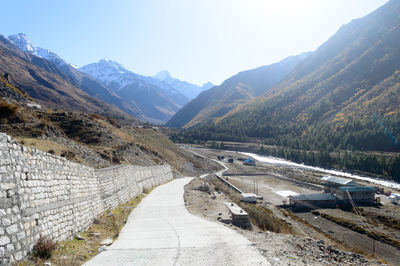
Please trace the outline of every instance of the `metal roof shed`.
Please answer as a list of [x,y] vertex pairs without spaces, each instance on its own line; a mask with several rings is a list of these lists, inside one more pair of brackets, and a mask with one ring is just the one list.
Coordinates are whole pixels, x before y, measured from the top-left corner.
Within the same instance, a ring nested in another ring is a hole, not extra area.
[[358,186],[360,185],[356,182],[352,180],[338,177],[329,176],[325,176],[321,178],[321,180],[326,182],[329,183],[340,186]]

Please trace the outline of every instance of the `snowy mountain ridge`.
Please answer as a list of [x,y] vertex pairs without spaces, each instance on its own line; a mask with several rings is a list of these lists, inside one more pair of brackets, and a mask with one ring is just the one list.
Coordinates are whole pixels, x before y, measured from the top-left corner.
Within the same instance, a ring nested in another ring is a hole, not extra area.
[[34,45],[26,35],[22,33],[17,34],[8,36],[8,40],[13,44],[23,51],[50,61],[54,63],[58,66],[66,65],[68,63],[67,62],[63,60],[63,59],[53,52],[47,49],[42,48]]
[[193,99],[199,95],[202,91],[207,90],[214,86],[211,82],[206,82],[208,83],[203,84],[203,86],[199,86],[195,84],[192,84],[188,82],[179,80],[180,79],[173,78],[167,70],[162,70],[152,77],[163,82],[173,87],[178,91],[190,99]]

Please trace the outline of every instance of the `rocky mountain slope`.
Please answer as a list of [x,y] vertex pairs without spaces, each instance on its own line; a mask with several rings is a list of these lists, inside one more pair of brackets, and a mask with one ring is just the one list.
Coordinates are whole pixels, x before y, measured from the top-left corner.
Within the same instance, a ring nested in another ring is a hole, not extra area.
[[266,143],[288,146],[299,149],[316,149],[339,148],[395,151],[400,150],[399,140],[400,136],[399,124],[400,120],[400,87],[399,82],[400,60],[400,2],[392,0],[369,15],[345,25],[315,52],[301,63],[277,85],[263,95],[231,111],[218,121],[192,133],[191,137],[200,136],[206,131],[210,138],[246,139],[250,137],[263,138]]
[[168,121],[166,125],[172,127],[182,127],[189,128],[198,124],[211,121],[224,115],[238,106],[264,93],[279,82],[287,74],[292,70],[303,60],[308,57],[311,53],[304,53],[297,56],[291,56],[277,63],[241,72],[234,76],[224,81],[220,86],[216,86],[202,93],[186,105],[180,110]]
[[181,149],[173,143],[156,128],[143,126],[136,122],[124,120],[118,120],[96,114],[88,114],[72,112],[53,111],[36,104],[27,96],[12,85],[4,78],[0,76],[0,131],[12,136],[22,144],[32,147],[90,166],[99,168],[127,163],[137,165],[147,166],[168,163],[178,172],[189,175],[196,175],[205,171],[209,171],[217,166],[202,158],[198,158],[194,155]]
[[215,86],[211,82],[207,82],[200,86],[183,81],[179,80],[180,79],[173,78],[167,70],[163,70],[153,76],[153,78],[157,79],[173,87],[178,91],[184,95],[190,100],[198,96],[201,92],[209,89]]
[[151,77],[142,76],[132,72],[125,67],[118,63],[110,60],[104,60],[81,67],[79,70],[89,75],[94,77],[112,90],[130,104],[138,108],[140,113],[139,118],[149,121],[159,123],[164,123],[178,110],[190,100],[172,86],[167,83]]
[[[7,38],[0,36],[0,74],[6,74],[10,83],[43,105],[55,109],[104,114],[111,116],[123,118],[132,118],[127,113],[122,111],[115,106],[109,104],[96,97],[96,91],[101,89],[108,93],[109,98],[114,98],[117,103],[120,99],[110,91],[110,90],[99,84],[92,78],[79,72],[72,67],[65,64],[61,66],[57,65],[46,59],[33,55],[29,52],[25,52],[10,42]],[[66,68],[69,72],[63,71]]]
[[43,58],[49,61],[50,61],[58,66],[61,66],[67,64],[67,62],[63,60],[63,59],[53,52],[47,49],[42,48],[35,45],[31,42],[25,34],[21,33],[18,34],[12,35],[11,34],[8,38],[9,41],[25,52],[27,52],[38,57]]
[[[130,71],[123,66],[116,62],[105,60],[85,66],[79,70],[73,65],[68,63],[52,51],[34,45],[24,33],[8,36],[8,41],[24,52],[43,60],[34,62],[47,71],[53,72],[88,94],[105,102],[115,106],[127,113],[145,121],[160,123],[164,123],[179,109],[191,99],[179,91],[184,90],[190,94],[192,90],[199,90],[198,86],[194,85],[174,79],[162,80],[155,78],[138,75]],[[43,61],[45,60],[53,64],[50,69]]]
[[[103,84],[91,76],[80,71],[73,65],[68,63],[56,54],[47,49],[35,46],[25,34],[20,33],[20,34],[8,36],[8,40],[18,48],[27,53],[48,61],[54,64],[56,68],[53,65],[50,69],[47,64],[39,63],[38,66],[43,68],[47,71],[53,72],[88,94],[107,103],[115,106],[127,113],[136,117],[140,118],[141,116],[140,110],[133,104],[128,103]],[[34,63],[38,63],[37,59]]]

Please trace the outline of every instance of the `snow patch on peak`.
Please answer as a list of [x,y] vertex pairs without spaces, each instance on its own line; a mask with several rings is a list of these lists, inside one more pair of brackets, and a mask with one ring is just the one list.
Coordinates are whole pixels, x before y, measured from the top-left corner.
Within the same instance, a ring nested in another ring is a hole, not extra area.
[[163,70],[154,75],[153,78],[167,84],[172,87],[180,93],[186,96],[187,98],[192,99],[194,98],[203,91],[208,89],[214,86],[213,84],[209,82],[204,84],[203,86],[200,86],[183,81],[180,80],[171,76],[169,72],[167,70]]
[[171,79],[172,78],[168,70],[163,70],[159,72],[155,75],[153,77],[159,80],[163,81],[169,79]]
[[18,33],[20,34],[10,35],[8,38],[10,41],[20,49],[24,51],[31,52],[32,52],[36,51],[36,47],[32,45],[31,41],[27,37],[24,33]]
[[101,59],[98,63],[98,67],[103,69],[107,69],[117,71],[122,74],[130,72],[130,71],[128,68],[121,64],[115,61],[105,59]]
[[126,67],[119,63],[114,61],[105,59],[101,59],[99,62],[90,64],[79,68],[79,70],[94,77],[95,78],[109,85],[112,83],[118,84],[118,89],[120,89],[128,84],[136,82],[138,78],[138,75],[130,71]]
[[10,35],[7,39],[16,46],[23,51],[50,61],[59,66],[67,64],[65,61],[56,54],[51,51],[50,50],[35,46],[27,36],[23,33],[18,33],[20,34]]

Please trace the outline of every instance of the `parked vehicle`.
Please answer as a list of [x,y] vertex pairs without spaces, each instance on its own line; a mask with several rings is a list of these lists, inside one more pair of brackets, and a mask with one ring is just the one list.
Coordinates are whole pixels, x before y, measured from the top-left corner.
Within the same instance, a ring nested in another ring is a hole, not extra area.
[[254,159],[248,158],[243,161],[243,165],[252,166],[256,166],[256,163]]
[[399,202],[399,198],[395,195],[391,195],[390,197],[389,195],[389,201],[392,203],[397,204]]

